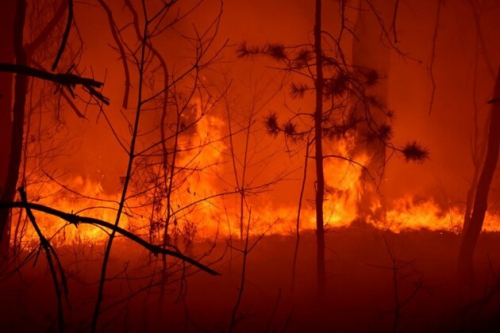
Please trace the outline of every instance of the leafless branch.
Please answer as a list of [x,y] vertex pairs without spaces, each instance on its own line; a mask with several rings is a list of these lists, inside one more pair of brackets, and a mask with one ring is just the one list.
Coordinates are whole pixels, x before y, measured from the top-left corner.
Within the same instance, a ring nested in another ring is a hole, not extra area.
[[81,223],[84,224],[89,224],[106,228],[106,229],[113,230],[118,233],[143,247],[155,255],[162,254],[170,255],[186,262],[214,276],[220,275],[219,273],[191,258],[186,256],[182,253],[163,248],[157,245],[151,244],[131,232],[113,224],[99,219],[84,216],[80,216],[76,214],[66,213],[61,211],[41,204],[18,202],[6,202],[0,201],[0,209],[11,208],[22,208],[35,210],[49,214],[60,218],[76,226]]
[[44,249],[54,285],[57,298],[58,308],[58,318],[59,332],[64,332],[64,317],[62,299],[61,287],[59,284],[59,280],[53,260],[52,255],[56,261],[60,274],[62,287],[69,306],[68,293],[69,293],[65,276],[62,266],[56,253],[49,241],[44,236],[39,227],[28,203],[26,192],[22,186],[18,190],[28,217],[32,224],[40,240],[40,246]]
[[49,72],[28,66],[16,64],[0,63],[0,72],[8,72],[34,77],[59,84],[63,87],[67,88],[71,95],[74,95],[73,90],[77,85],[79,85],[86,89],[89,94],[109,106],[109,99],[104,96],[99,92],[96,91],[95,88],[102,88],[103,83],[90,78],[87,78],[67,72],[58,74]]
[[125,50],[122,42],[121,41],[119,33],[117,29],[115,21],[113,17],[113,14],[109,7],[103,0],[97,0],[101,5],[105,11],[108,19],[108,21],[112,36],[118,48],[119,53],[123,68],[125,77],[125,88],[123,100],[122,105],[125,110],[128,106],[129,93],[131,85],[130,78],[130,73],[127,61]]
[[56,57],[52,66],[52,72],[56,69],[67,43],[73,19],[73,0],[68,0],[68,15],[66,27],[64,32],[62,38],[61,44],[56,56]]
[[437,89],[436,82],[434,75],[434,63],[436,56],[436,48],[439,28],[440,14],[441,12],[442,0],[438,0],[437,3],[436,19],[435,20],[434,30],[432,42],[431,57],[429,67],[429,76],[430,74],[432,88],[429,109],[429,115],[431,115],[435,97],[436,87]]

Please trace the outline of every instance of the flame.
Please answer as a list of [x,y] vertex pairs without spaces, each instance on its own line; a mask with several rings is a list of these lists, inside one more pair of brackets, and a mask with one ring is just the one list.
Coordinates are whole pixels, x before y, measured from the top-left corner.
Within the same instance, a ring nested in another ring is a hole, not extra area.
[[[179,138],[179,165],[196,167],[200,172],[191,172],[191,167],[176,174],[178,185],[172,195],[172,206],[174,210],[171,223],[168,227],[169,241],[200,238],[227,237],[240,235],[240,226],[250,223],[248,228],[250,235],[273,234],[289,235],[296,232],[297,207],[292,205],[277,205],[267,193],[259,196],[259,204],[252,205],[250,197],[243,214],[236,208],[239,204],[239,194],[237,189],[222,188],[217,181],[226,162],[228,147],[222,138],[226,124],[224,120],[212,115],[202,115],[198,109],[199,120],[194,134]],[[111,223],[115,221],[121,193],[110,194],[105,192],[99,181],[80,176],[65,180],[63,186],[54,182],[47,182],[37,186],[30,186],[31,200],[63,211],[93,217]],[[360,190],[361,166],[349,160],[352,138],[344,138],[331,153],[347,157],[343,159],[335,158],[326,159],[324,164],[326,192],[324,206],[325,228],[348,227],[357,217],[357,198]],[[424,229],[460,232],[463,219],[463,209],[451,205],[445,209],[431,199],[426,201],[416,200],[410,195],[388,204],[385,221],[366,220],[366,223],[378,228],[395,232]],[[80,225],[76,227],[51,216],[39,213],[36,220],[44,234],[55,244],[66,244],[101,243],[107,240],[109,232],[91,225]],[[152,202],[140,197],[127,198],[124,212],[121,217],[119,226],[157,243],[161,243],[165,225],[151,219],[154,208]],[[13,223],[11,233],[17,237],[22,236],[22,244],[29,247],[37,244],[37,237],[32,227]],[[305,200],[299,226],[301,231],[314,230],[316,226],[314,204]],[[499,231],[499,217],[488,213],[482,230],[489,231]],[[370,158],[362,154],[352,158],[362,165]]]
[[[113,195],[105,194],[100,183],[80,176],[79,176],[67,182],[71,187],[72,191],[61,189],[61,186],[49,181],[39,186],[30,186],[29,191],[37,194],[30,201],[51,207],[66,212],[95,218],[112,223],[116,217],[116,210],[118,206],[119,194]],[[45,236],[54,244],[71,244],[100,243],[107,239],[107,233],[102,229],[91,225],[81,224],[76,227],[55,217],[41,213],[39,214],[35,212],[36,221]],[[34,229],[30,224],[26,227],[27,221],[21,221],[18,223],[13,223],[12,228],[12,235],[22,238],[23,243],[28,244],[36,244],[38,239]],[[123,215],[121,226],[126,228],[129,222],[128,217]],[[25,224],[21,227],[19,223]]]

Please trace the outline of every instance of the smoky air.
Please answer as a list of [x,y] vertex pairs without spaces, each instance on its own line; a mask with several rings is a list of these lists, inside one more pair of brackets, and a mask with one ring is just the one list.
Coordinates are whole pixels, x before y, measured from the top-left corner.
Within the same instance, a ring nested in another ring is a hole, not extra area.
[[497,166],[500,143],[500,57],[498,20],[500,9],[496,0],[358,0],[354,1],[120,0],[81,2],[70,0],[5,0],[0,11],[0,332],[499,332],[500,213]]

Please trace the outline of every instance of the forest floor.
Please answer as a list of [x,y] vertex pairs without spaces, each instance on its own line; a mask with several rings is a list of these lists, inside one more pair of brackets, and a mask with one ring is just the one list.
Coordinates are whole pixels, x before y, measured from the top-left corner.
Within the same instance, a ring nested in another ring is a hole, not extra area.
[[[318,296],[316,277],[316,245],[314,232],[306,232],[301,236],[294,277],[293,270],[295,236],[264,236],[247,255],[245,276],[241,299],[234,317],[233,328],[235,332],[500,332],[500,271],[500,233],[482,233],[475,254],[475,283],[473,287],[460,286],[456,277],[456,261],[460,236],[445,232],[415,231],[397,234],[368,227],[353,226],[348,228],[331,230],[326,234],[327,289]],[[152,256],[136,245],[123,241],[116,242],[111,258],[99,327],[101,332],[229,332],[241,284],[244,242],[219,240],[215,245],[205,242],[192,244],[190,254],[219,272],[222,276],[213,276],[191,268],[184,270],[178,264],[176,274],[169,268],[170,275],[162,274],[162,260]],[[35,265],[33,260],[11,275],[0,280],[0,332],[57,332],[57,301],[51,276],[46,264],[45,254],[41,253]],[[68,280],[70,309],[64,301],[64,325],[68,332],[88,332],[95,302],[104,245],[80,245],[57,248]],[[249,239],[249,245],[253,245],[258,239]],[[173,258],[167,258],[168,265]]]

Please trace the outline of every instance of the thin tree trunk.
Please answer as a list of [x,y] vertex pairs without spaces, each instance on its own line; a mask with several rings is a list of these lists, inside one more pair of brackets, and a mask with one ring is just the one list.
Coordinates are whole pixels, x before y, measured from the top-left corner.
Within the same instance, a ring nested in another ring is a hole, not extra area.
[[[143,95],[146,61],[146,56],[148,36],[148,22],[146,18],[141,36],[142,36],[138,66],[138,86],[136,110],[131,140],[129,147],[127,169],[122,191],[121,197],[116,215],[114,226],[118,227],[121,220],[127,197],[127,193],[131,180],[134,164],[136,145],[138,139],[138,135],[141,112],[143,107]],[[109,237],[104,255],[98,289],[97,299],[95,304],[91,327],[91,332],[97,332],[99,317],[101,313],[101,307],[104,297],[104,289],[107,278],[107,272],[110,255],[113,242],[117,232],[113,230]]]
[[[67,78],[63,77],[57,78],[56,74],[27,66],[33,54],[42,44],[56,27],[63,16],[68,5],[67,1],[62,1],[54,16],[33,40],[23,47],[24,41],[23,34],[27,3],[23,1],[5,0],[2,4],[2,11],[0,11],[0,29],[3,33],[0,43],[0,65],[1,69],[0,78],[0,199],[12,202],[15,196],[22,153],[22,141],[24,129],[24,114],[28,77],[31,76],[58,82]],[[6,258],[9,249],[10,237],[10,219],[8,210],[0,210],[0,260]],[[15,97],[17,101],[13,112],[12,98],[14,73],[16,73],[16,88]],[[80,82],[89,82],[84,79]],[[13,152],[13,147],[18,151]]]
[[[488,136],[488,145],[483,169],[478,182],[472,214],[467,228],[463,233],[462,241],[459,253],[458,264],[459,279],[463,282],[469,284],[473,282],[473,260],[474,252],[480,232],[482,228],[487,207],[488,201],[488,194],[495,170],[497,165],[500,145],[500,111],[500,102],[494,100],[491,110],[491,117]],[[495,97],[500,96],[500,67],[499,69],[494,94]]]
[[317,247],[317,272],[318,294],[320,297],[324,295],[326,282],[325,271],[325,245],[323,212],[324,190],[324,180],[323,157],[322,139],[323,107],[323,89],[324,85],[323,70],[323,62],[321,37],[321,31],[322,27],[321,18],[322,3],[321,0],[316,0],[315,25],[314,30],[316,65],[316,78],[315,83],[316,97],[316,101],[314,117],[315,123],[315,153],[316,175],[316,194],[315,198],[316,208],[316,225]]
[[311,143],[308,137],[305,152],[305,156],[303,176],[299,198],[297,214],[296,225],[296,239],[293,259],[292,268],[291,295],[292,297],[294,291],[296,276],[296,271],[298,259],[298,255],[300,242],[300,223],[301,219],[302,205],[306,183],[307,182],[308,162],[310,157],[309,150]]
[[[12,76],[6,78],[6,82],[0,86],[7,91],[2,91],[2,98],[7,99],[2,102],[2,109],[0,109],[1,119],[1,133],[5,128],[6,132],[1,134],[4,141],[0,142],[3,147],[2,152],[2,156],[7,150],[8,158],[2,157],[0,164],[2,164],[1,171],[2,182],[1,197],[3,201],[13,201],[15,196],[19,171],[21,163],[23,136],[24,117],[27,86],[27,82],[28,78],[24,75],[17,75],[15,80],[13,113],[11,114],[11,99]],[[6,57],[12,59],[12,50],[17,65],[27,65],[27,59],[23,44],[23,32],[27,5],[25,0],[14,1],[15,5],[15,11],[9,11],[6,7],[1,11],[9,15],[13,12],[15,13],[13,21],[7,19],[12,25],[12,29],[7,29],[6,39],[10,42],[13,47],[6,46]],[[0,248],[2,259],[7,258],[10,239],[10,210],[0,210]],[[8,1],[7,6],[11,5],[14,6],[13,1]],[[10,37],[9,31],[13,31],[12,40]],[[5,53],[3,47],[1,53]]]

